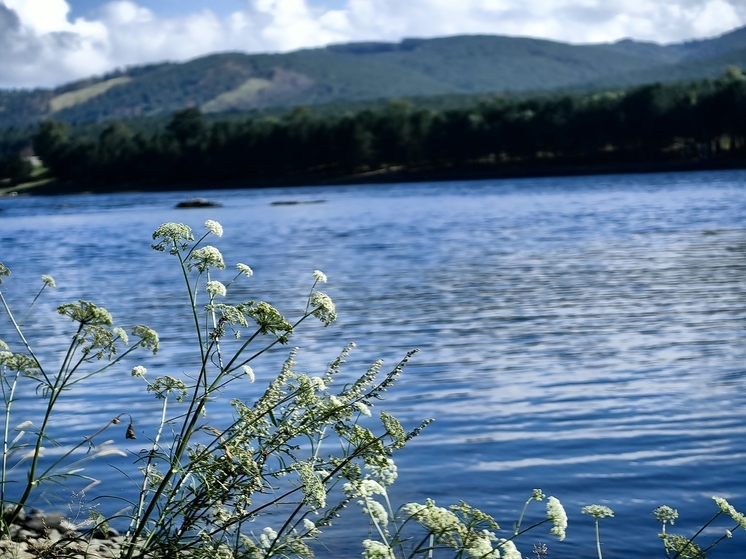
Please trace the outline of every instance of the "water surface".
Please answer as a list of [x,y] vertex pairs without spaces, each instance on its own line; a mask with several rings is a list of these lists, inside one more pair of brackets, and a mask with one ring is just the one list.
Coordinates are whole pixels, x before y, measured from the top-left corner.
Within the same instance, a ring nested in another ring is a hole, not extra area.
[[[579,514],[583,504],[604,503],[617,513],[602,525],[605,558],[664,556],[651,510],[663,503],[681,510],[676,532],[690,534],[717,510],[709,497],[722,494],[744,512],[746,505],[746,172],[713,172],[364,186],[243,190],[195,193],[221,202],[222,208],[176,210],[175,203],[196,194],[164,193],[0,199],[0,260],[14,271],[2,291],[20,310],[34,295],[40,273],[53,275],[59,287],[43,297],[27,324],[41,354],[54,360],[62,349],[66,323],[45,318],[59,303],[84,298],[107,307],[122,326],[145,322],[160,331],[164,349],[156,356],[140,355],[150,374],[182,374],[194,368],[194,348],[183,343],[192,326],[181,305],[183,295],[175,259],[149,249],[152,230],[165,221],[183,221],[200,231],[206,218],[221,222],[226,235],[214,241],[228,262],[246,262],[256,275],[232,293],[237,300],[266,299],[292,317],[303,309],[313,270],[322,269],[330,279],[324,289],[336,302],[340,320],[328,330],[313,324],[296,336],[299,368],[315,375],[351,340],[359,344],[345,371],[350,379],[380,357],[391,367],[412,347],[421,350],[382,405],[411,427],[427,416],[437,421],[397,457],[401,475],[392,493],[396,503],[433,497],[440,506],[464,500],[489,512],[508,530],[533,487],[562,499],[571,521],[566,541],[558,544],[545,527],[519,541],[519,550],[530,556],[533,542],[547,542],[551,557],[595,557],[591,520]],[[158,406],[124,366],[65,396],[54,426],[61,441],[76,441],[124,410],[136,416],[141,447],[157,421]],[[359,556],[364,529],[353,530],[343,517],[339,530],[330,532],[329,556]],[[125,495],[131,488],[112,467],[100,462],[89,469],[108,492]],[[251,400],[288,354],[283,347],[255,368],[259,381],[242,395]],[[38,400],[30,397],[18,402],[18,418],[39,408]],[[719,548],[722,557],[743,546],[735,539]],[[0,339],[15,342],[6,322],[1,322]],[[542,503],[529,511],[527,522],[543,517]],[[320,204],[272,205],[272,201],[326,201]],[[224,411],[211,409],[217,422]],[[704,542],[720,534],[707,531]]]

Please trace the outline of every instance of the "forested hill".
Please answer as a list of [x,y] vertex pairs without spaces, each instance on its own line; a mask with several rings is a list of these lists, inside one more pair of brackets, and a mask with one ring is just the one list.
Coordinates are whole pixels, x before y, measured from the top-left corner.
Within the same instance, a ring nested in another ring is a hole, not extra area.
[[49,118],[78,123],[167,114],[188,107],[196,107],[205,113],[385,98],[404,98],[412,96],[515,91],[536,91],[566,87],[593,87],[622,86],[687,79],[712,78],[722,75],[730,64],[746,68],[746,26],[713,39],[666,45],[626,40],[611,44],[577,45],[535,39],[494,36],[461,36],[433,39],[407,39],[398,43],[350,43],[280,54],[219,53],[183,63],[165,63],[131,68],[50,89],[22,90],[0,90],[0,128],[28,126]]

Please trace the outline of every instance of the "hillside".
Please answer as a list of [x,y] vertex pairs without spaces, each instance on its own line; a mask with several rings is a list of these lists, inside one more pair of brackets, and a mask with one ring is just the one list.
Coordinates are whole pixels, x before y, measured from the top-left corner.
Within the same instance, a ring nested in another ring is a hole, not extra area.
[[198,107],[207,113],[415,96],[534,91],[562,88],[626,86],[659,81],[707,78],[722,75],[728,65],[746,66],[746,27],[712,39],[665,45],[624,40],[611,44],[576,45],[544,40],[495,36],[460,36],[432,39],[407,39],[397,43],[351,43],[279,54],[220,53],[181,63],[165,63],[136,67],[69,84],[52,90],[0,90],[0,127],[25,126],[50,118],[79,123],[168,114],[184,107]]

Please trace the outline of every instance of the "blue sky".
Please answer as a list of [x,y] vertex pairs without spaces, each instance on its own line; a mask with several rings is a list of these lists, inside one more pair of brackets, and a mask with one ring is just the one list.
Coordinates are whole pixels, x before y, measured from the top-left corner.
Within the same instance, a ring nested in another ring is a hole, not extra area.
[[746,0],[0,0],[0,88],[50,87],[132,65],[163,61],[181,61],[220,51],[280,52],[341,42],[364,41],[397,41],[407,37],[432,37],[462,34],[491,34],[534,37],[576,43],[609,42],[625,38],[668,43],[715,36],[746,24]]

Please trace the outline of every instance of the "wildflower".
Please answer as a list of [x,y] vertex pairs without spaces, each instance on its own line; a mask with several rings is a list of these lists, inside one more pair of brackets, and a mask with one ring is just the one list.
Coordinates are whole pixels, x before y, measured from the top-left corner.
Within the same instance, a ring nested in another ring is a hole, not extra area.
[[733,536],[731,531],[726,529],[725,533],[725,537],[728,538],[732,538]]
[[216,221],[212,220],[207,220],[204,225],[211,233],[220,238],[223,234],[223,229],[220,223]]
[[733,506],[728,503],[726,499],[717,496],[713,496],[713,498],[723,514],[724,513],[730,516],[741,528],[746,529],[746,516],[736,510]]
[[193,251],[189,259],[193,261],[188,267],[191,271],[195,266],[201,273],[211,267],[219,269],[225,269],[225,266],[222,255],[218,249],[212,246],[209,245]]
[[299,462],[294,466],[297,471],[301,482],[304,495],[304,501],[315,509],[324,508],[326,505],[326,490],[323,484],[317,476],[312,466],[307,462]]
[[596,519],[615,516],[613,510],[606,506],[594,504],[582,508],[581,513],[584,514],[590,515]]
[[538,501],[542,501],[546,496],[541,489],[533,489],[532,495],[532,499]]
[[673,555],[684,559],[704,559],[706,556],[701,548],[696,544],[691,541],[688,537],[663,533],[658,535],[663,541],[667,556]]
[[386,492],[382,485],[370,478],[346,483],[343,486],[344,493],[350,497],[369,497],[375,494],[384,495]]
[[500,538],[497,548],[498,547],[502,554],[502,559],[522,559],[521,553],[517,549],[515,545],[512,541]]
[[388,526],[389,519],[388,514],[383,505],[377,501],[367,498],[364,500],[357,503],[362,506],[362,512],[369,514],[373,521],[382,527]]
[[129,338],[127,334],[123,329],[119,327],[116,327],[112,329],[112,333],[121,340],[124,345],[128,345],[129,341]]
[[380,417],[383,425],[388,435],[393,439],[395,448],[402,448],[406,442],[407,438],[406,433],[397,418],[383,411],[382,410]]
[[[11,270],[1,262],[0,263],[0,278],[4,276],[8,276],[11,274]],[[0,284],[2,284],[2,279],[0,279]]]
[[217,280],[213,280],[206,283],[206,289],[207,293],[214,297],[217,295],[222,296],[226,296],[226,288],[224,284]]
[[171,253],[175,254],[179,248],[186,249],[186,242],[194,240],[191,230],[191,228],[181,223],[177,223],[169,222],[161,225],[152,235],[153,240],[162,239],[156,244],[152,245],[152,249],[164,252],[167,245],[172,245]]
[[314,309],[312,315],[319,319],[326,327],[336,320],[337,316],[335,306],[333,302],[329,296],[321,292],[315,292],[311,298],[310,304]]
[[247,365],[243,365],[242,367],[244,374],[248,377],[249,381],[249,382],[253,383],[255,380],[255,375],[253,370],[251,367]]
[[147,391],[155,393],[156,397],[160,399],[165,399],[170,392],[176,394],[176,401],[180,403],[189,392],[185,383],[179,379],[166,375],[167,376],[158,377],[147,387]]
[[483,532],[471,536],[470,541],[464,546],[464,550],[474,559],[500,559],[500,550],[492,548],[492,541],[496,540],[496,537],[485,529]]
[[137,365],[139,366],[132,367],[131,376],[143,378],[147,372],[147,371],[146,367]]
[[321,377],[317,376],[314,376],[310,378],[311,383],[315,391],[321,391],[326,390],[326,385],[324,381]]
[[386,544],[372,540],[367,539],[362,542],[364,550],[362,554],[363,559],[395,559],[395,556],[391,548]]
[[392,485],[396,479],[398,475],[397,467],[393,459],[387,457],[382,463],[366,464],[365,469],[371,471],[374,478],[378,480],[380,484],[387,486]]
[[247,277],[251,277],[253,275],[253,271],[248,265],[241,263],[237,263],[236,267],[239,272]]
[[559,542],[565,539],[568,521],[566,513],[561,503],[557,498],[550,496],[547,502],[547,519],[553,522],[553,527],[550,531],[550,534],[558,536]]
[[371,416],[371,414],[370,410],[367,405],[362,402],[353,402],[353,407],[355,407],[359,413],[369,417]]
[[324,273],[319,270],[315,270],[313,273],[313,276],[316,282],[326,283],[327,281],[327,277]]
[[112,326],[113,322],[111,314],[105,309],[87,301],[79,300],[78,304],[74,303],[65,304],[58,307],[58,313],[69,317],[74,321],[78,322],[82,325],[101,325]]
[[658,521],[662,522],[664,525],[669,522],[672,526],[678,517],[678,512],[677,510],[665,505],[663,505],[656,508],[652,513],[656,517]]
[[433,500],[427,498],[425,506],[414,503],[409,503],[404,505],[401,510],[406,515],[413,517],[426,529],[436,535],[445,535],[454,532],[458,533],[463,531],[464,527],[455,514],[442,507],[436,507]]
[[45,286],[52,287],[52,288],[56,287],[56,285],[54,280],[52,276],[48,275],[42,275],[41,278]]
[[268,526],[267,528],[264,528],[263,532],[260,536],[260,543],[265,549],[269,549],[277,538],[277,532]]
[[156,354],[159,348],[159,338],[156,331],[144,325],[138,325],[132,328],[132,335],[141,338],[141,345],[146,348],[152,350],[153,354]]

